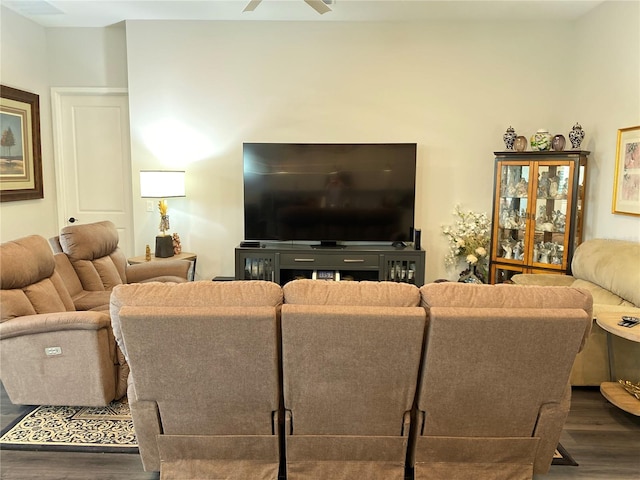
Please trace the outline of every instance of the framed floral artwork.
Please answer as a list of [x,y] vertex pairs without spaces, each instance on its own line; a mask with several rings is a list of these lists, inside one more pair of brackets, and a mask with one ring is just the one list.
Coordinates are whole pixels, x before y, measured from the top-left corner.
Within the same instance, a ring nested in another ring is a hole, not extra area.
[[2,85],[0,85],[0,198],[1,202],[43,198],[43,186],[40,133],[39,97],[35,94]]
[[640,216],[640,126],[618,129],[613,197],[612,212],[618,214],[622,214]]

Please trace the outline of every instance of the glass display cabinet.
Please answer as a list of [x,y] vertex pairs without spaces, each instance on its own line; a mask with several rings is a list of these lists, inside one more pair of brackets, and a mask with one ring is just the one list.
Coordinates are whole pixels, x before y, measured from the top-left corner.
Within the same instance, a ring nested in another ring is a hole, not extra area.
[[490,264],[490,283],[504,283],[517,273],[570,274],[572,254],[582,240],[585,199],[586,173],[588,151],[570,150],[571,151],[495,152],[495,175]]

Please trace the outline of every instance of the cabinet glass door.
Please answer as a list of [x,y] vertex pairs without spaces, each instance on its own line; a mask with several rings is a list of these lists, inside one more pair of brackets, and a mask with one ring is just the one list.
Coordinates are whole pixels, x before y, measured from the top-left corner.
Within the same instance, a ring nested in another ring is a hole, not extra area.
[[537,162],[535,166],[534,184],[535,192],[535,204],[531,205],[532,209],[531,216],[532,224],[531,249],[530,253],[531,265],[540,267],[566,269],[567,263],[565,252],[569,249],[569,236],[571,216],[571,183],[573,164],[566,162]]
[[243,253],[239,256],[240,270],[237,269],[236,274],[236,279],[241,280],[255,280],[278,281],[275,277],[274,256],[269,254]]
[[497,215],[498,221],[494,228],[494,237],[498,240],[494,242],[494,257],[509,263],[520,264],[524,262],[528,248],[529,237],[527,233],[530,189],[530,182],[531,168],[528,163],[520,164],[501,162],[498,169],[499,180],[499,188],[496,193],[499,197],[496,203],[498,210]]

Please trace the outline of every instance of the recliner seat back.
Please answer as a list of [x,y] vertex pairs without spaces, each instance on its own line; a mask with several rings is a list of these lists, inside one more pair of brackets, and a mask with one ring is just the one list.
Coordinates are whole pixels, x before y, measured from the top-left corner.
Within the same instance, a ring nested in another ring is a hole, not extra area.
[[279,309],[282,302],[282,290],[272,282],[252,281],[248,282],[192,282],[172,285],[156,283],[120,285],[113,290],[111,304],[114,332],[131,368],[129,399],[144,466],[148,470],[161,470],[163,478],[237,478],[277,478],[279,463],[278,414],[280,401],[279,356]]
[[472,285],[453,283],[428,284],[420,289],[428,317],[428,323],[421,383],[418,399],[419,418],[415,451],[415,478],[481,478],[490,472],[497,478],[524,479],[548,470],[568,411],[570,399],[569,375],[576,355],[583,346],[590,331],[592,300],[588,292],[566,287],[516,287],[509,285]]
[[17,240],[4,243],[0,246],[2,262],[0,270],[0,282],[2,302],[1,322],[20,316],[75,310],[73,302],[60,276],[56,271],[56,265],[53,254],[47,242],[42,236],[33,235]]
[[117,229],[111,221],[103,221],[85,225],[72,225],[64,227],[60,232],[59,240],[62,250],[69,258],[85,290],[110,290],[115,286],[126,282],[126,257],[118,246],[119,240]]
[[285,429],[288,479],[311,478],[336,478],[403,479],[411,411],[415,393],[425,324],[425,310],[419,307],[419,291],[414,285],[384,282],[327,282],[308,280],[296,280],[283,287],[285,302],[282,308],[283,388],[287,422]]

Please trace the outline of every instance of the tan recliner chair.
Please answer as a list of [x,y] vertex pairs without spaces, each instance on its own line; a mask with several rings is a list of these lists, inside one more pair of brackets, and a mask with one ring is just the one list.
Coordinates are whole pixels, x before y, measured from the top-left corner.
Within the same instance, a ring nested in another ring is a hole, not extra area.
[[215,282],[200,281],[178,284],[147,283],[115,286],[112,294],[111,309],[114,331],[131,367],[128,396],[144,469],[148,471],[161,471],[162,479],[277,479],[279,466],[279,407],[280,403],[278,311],[282,302],[282,290],[277,284],[263,281]]
[[75,311],[73,302],[57,270],[54,256],[45,238],[35,235],[0,244],[0,305],[1,309],[0,328],[0,377],[13,404],[103,406],[125,394],[128,368],[112,334],[110,318],[107,311]]
[[425,325],[425,311],[420,306],[419,289],[413,285],[387,282],[328,282],[298,279],[283,286],[285,304],[282,308],[282,345],[287,476],[288,480],[311,479],[359,479],[404,480],[411,411],[416,389]]
[[92,291],[84,289],[67,255],[63,253],[54,253],[54,258],[56,265],[55,269],[62,279],[67,290],[71,297],[76,310],[95,310],[108,312],[111,290],[105,290]]
[[429,316],[422,376],[417,405],[419,410],[415,448],[415,479],[499,479],[510,480],[531,479],[534,473],[547,473],[569,410],[571,393],[569,376],[576,355],[585,344],[591,327],[592,299],[589,291],[565,287],[521,287],[509,285],[474,285],[455,283],[428,284],[421,288],[422,300]]
[[[152,262],[133,265],[128,265],[125,255],[118,246],[119,239],[117,230],[111,221],[103,221],[84,225],[80,224],[67,226],[62,229],[58,238],[49,240],[54,251],[58,250],[56,243],[59,243],[60,250],[67,255],[85,291],[110,291],[116,285],[122,284],[154,281],[167,282],[186,282],[188,273],[191,263],[185,260],[170,260],[159,262]],[[64,277],[65,282],[69,281]]]

